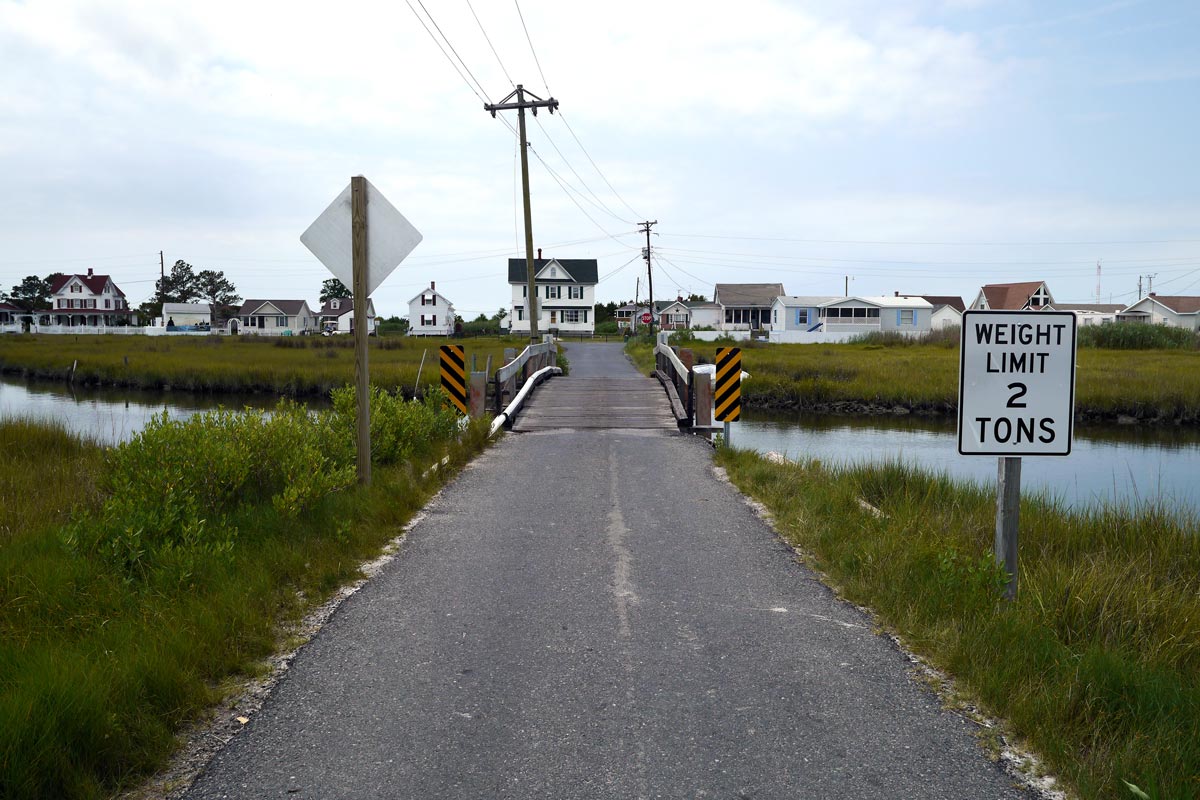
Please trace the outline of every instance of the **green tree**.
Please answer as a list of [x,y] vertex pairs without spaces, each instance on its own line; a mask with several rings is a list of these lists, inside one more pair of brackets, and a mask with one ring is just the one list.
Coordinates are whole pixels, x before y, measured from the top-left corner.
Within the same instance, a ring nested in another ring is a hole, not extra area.
[[319,298],[319,303],[324,304],[333,298],[348,298],[352,297],[352,293],[338,278],[332,278],[324,281],[321,287]]
[[692,293],[688,295],[687,300],[689,302],[708,302],[707,298],[702,294]]
[[0,297],[27,312],[49,307],[52,279],[59,274],[54,272],[44,280],[35,275],[28,276],[19,284],[13,286],[11,292],[7,294],[0,294]]
[[196,275],[195,284],[196,293],[200,299],[216,306],[223,306],[240,304],[242,298],[237,293],[236,286],[225,275],[223,271],[203,270]]
[[156,281],[156,294],[155,301],[161,303],[189,303],[194,302],[200,297],[197,281],[197,277],[191,265],[182,260],[177,260],[171,269],[170,273]]

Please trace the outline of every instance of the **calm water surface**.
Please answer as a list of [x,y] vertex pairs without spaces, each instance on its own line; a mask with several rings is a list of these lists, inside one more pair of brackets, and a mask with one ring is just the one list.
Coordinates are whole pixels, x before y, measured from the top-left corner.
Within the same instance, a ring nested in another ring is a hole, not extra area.
[[[1193,428],[1119,426],[1077,427],[1071,456],[1022,458],[1022,491],[1044,490],[1072,508],[1115,502],[1136,505],[1152,502],[1200,515],[1200,432]],[[902,417],[863,418],[808,414],[783,416],[749,412],[732,429],[733,445],[762,452],[775,451],[794,459],[816,459],[830,464],[864,463],[897,460],[989,486],[996,483],[997,458],[958,455],[954,420]]]
[[15,418],[28,418],[58,422],[71,431],[107,444],[115,444],[127,440],[143,429],[152,417],[166,412],[171,419],[181,419],[220,407],[239,409],[247,406],[260,409],[273,409],[279,399],[270,395],[199,395],[190,393],[88,388],[74,388],[58,382],[36,382],[0,376],[0,420]]

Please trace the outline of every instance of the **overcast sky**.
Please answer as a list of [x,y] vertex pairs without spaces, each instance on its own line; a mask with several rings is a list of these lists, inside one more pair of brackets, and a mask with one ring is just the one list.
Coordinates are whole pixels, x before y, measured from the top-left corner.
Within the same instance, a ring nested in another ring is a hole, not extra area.
[[599,259],[601,302],[647,295],[637,222],[654,219],[654,297],[711,292],[715,282],[782,282],[790,295],[856,294],[957,294],[970,303],[982,283],[1045,280],[1058,301],[1095,302],[1099,259],[1102,302],[1135,301],[1139,273],[1164,294],[1200,294],[1200,57],[1200,5],[1191,0],[1080,2],[1009,0],[670,1],[428,0],[323,3],[132,0],[0,0],[0,287],[6,290],[29,274],[95,271],[110,274],[135,305],[152,295],[160,256],[227,273],[245,298],[315,299],[327,273],[298,237],[356,173],[365,175],[423,234],[425,239],[374,295],[380,314],[407,314],[407,301],[432,280],[467,318],[508,305],[506,258],[523,254],[515,134],[481,107],[512,92],[514,82],[561,103],[561,114],[529,118],[534,241],[546,256]]

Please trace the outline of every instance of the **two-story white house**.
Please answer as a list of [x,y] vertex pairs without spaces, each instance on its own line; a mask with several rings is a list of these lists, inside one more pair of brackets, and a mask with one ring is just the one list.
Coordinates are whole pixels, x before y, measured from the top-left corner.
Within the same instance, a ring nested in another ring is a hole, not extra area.
[[[352,333],[354,329],[353,321],[354,315],[354,302],[352,298],[329,298],[321,308],[317,315],[318,329],[323,333]],[[373,300],[368,297],[366,317],[368,335],[374,335],[376,331],[376,314]]]
[[431,280],[429,289],[425,289],[409,300],[409,336],[448,336],[454,333],[457,316],[450,300],[436,290],[436,283]]
[[116,285],[108,275],[98,275],[90,267],[86,274],[58,275],[51,284],[50,309],[50,324],[70,327],[83,326],[100,327],[123,326],[137,323],[137,312],[129,307],[125,294]]
[[[595,287],[598,282],[598,268],[596,259],[544,259],[539,256],[534,262],[536,299],[539,318],[538,327],[540,333],[594,334]],[[512,311],[507,319],[514,334],[529,333],[527,266],[526,260],[522,258],[508,260],[508,280],[512,293]]]
[[313,333],[316,329],[316,318],[305,300],[256,300],[245,300],[238,313],[243,332],[264,335],[281,335],[288,331],[292,334]]

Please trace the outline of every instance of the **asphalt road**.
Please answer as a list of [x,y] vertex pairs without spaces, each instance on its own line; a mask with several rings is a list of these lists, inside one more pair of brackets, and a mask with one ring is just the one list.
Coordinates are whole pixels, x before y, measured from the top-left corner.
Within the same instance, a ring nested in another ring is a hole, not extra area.
[[[297,658],[262,709],[197,780],[188,798],[955,798],[1028,798],[975,744],[972,724],[949,712],[911,675],[907,659],[856,610],[836,600],[750,510],[737,492],[714,475],[707,443],[668,431],[562,430],[508,435],[473,464],[433,502],[393,563],[347,602]],[[568,353],[575,376],[632,373],[615,345],[573,345]]]

